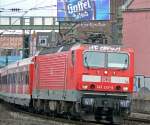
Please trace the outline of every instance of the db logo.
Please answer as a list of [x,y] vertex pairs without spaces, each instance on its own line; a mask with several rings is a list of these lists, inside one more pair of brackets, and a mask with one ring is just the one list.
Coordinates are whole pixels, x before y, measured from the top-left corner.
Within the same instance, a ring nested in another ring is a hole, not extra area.
[[110,82],[111,81],[110,77],[104,76],[102,78],[102,82]]

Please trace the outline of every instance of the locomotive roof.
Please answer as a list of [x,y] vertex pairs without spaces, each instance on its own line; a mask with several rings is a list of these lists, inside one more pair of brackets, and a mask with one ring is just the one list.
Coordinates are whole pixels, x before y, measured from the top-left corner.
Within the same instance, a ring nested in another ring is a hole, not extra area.
[[76,39],[72,39],[69,41],[65,41],[61,42],[64,44],[59,44],[58,46],[49,48],[47,49],[42,50],[39,54],[40,55],[42,55],[52,53],[60,52],[67,51],[71,48],[72,48],[72,46],[76,45],[83,44],[87,43],[87,41],[80,39],[78,39],[74,38]]
[[120,52],[118,51],[122,52],[120,51],[129,52],[133,52],[133,49],[131,48],[125,48],[120,45],[109,45],[95,44],[73,44],[75,45],[70,45],[55,47],[47,49],[45,49],[38,54],[41,55],[60,52],[67,51],[71,50],[69,49],[74,50],[80,48],[82,46],[88,47],[89,50],[94,50],[105,51],[109,51],[114,52],[112,51],[116,52],[114,51],[118,52],[116,51]]
[[43,50],[38,54],[41,55],[52,53],[60,52],[61,50],[61,52],[66,51],[67,51],[73,46],[70,45],[66,45],[68,46],[60,46],[46,49]]

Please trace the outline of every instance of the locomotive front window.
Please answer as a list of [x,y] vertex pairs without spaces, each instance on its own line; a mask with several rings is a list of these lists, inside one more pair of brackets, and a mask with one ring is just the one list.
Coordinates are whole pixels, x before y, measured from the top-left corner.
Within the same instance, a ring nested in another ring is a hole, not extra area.
[[111,68],[116,68],[127,69],[128,67],[129,59],[128,58],[128,54],[120,53],[108,53],[108,67]]
[[87,51],[89,52],[85,52],[84,55],[84,65],[87,67],[105,67],[105,53],[96,52],[92,51]]
[[103,68],[112,68],[127,69],[129,64],[129,59],[128,54],[122,53],[105,52],[92,51],[88,51],[84,53],[84,66],[88,67]]

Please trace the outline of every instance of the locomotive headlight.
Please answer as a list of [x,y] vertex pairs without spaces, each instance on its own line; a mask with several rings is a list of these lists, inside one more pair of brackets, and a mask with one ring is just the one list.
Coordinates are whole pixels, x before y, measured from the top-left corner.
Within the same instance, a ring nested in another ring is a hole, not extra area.
[[128,87],[123,87],[123,91],[128,91]]
[[88,85],[87,84],[83,84],[82,86],[82,90],[83,88],[84,90],[88,89]]
[[104,73],[106,76],[108,73],[108,71],[105,70]]

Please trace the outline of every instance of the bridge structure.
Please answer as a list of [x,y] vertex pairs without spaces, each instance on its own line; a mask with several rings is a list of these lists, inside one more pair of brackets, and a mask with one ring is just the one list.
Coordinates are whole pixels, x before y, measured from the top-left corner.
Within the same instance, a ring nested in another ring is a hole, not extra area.
[[71,28],[74,24],[75,23],[69,22],[60,22],[58,21],[58,17],[38,16],[40,17],[36,16],[37,17],[32,16],[28,17],[24,16],[20,17],[22,16],[0,16],[0,30],[66,30]]

